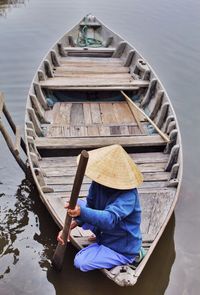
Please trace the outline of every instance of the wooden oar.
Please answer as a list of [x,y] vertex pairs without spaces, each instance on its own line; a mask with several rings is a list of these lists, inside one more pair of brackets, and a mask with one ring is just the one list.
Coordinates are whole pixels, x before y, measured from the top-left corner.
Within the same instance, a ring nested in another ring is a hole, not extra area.
[[[74,209],[76,205],[80,190],[81,186],[84,176],[87,164],[89,158],[89,154],[86,152],[88,151],[82,150],[78,166],[76,173],[74,182],[70,199],[69,204],[69,209]],[[67,213],[66,216],[63,230],[62,235],[62,237],[64,241],[64,245],[61,245],[59,242],[56,249],[52,260],[52,264],[55,268],[56,270],[60,271],[62,268],[65,253],[67,244],[68,236],[72,219]]]
[[151,120],[149,116],[134,103],[131,98],[126,95],[122,90],[121,92],[122,94],[130,104],[134,106],[136,110],[140,112],[152,125],[155,129],[161,136],[166,142],[169,142],[170,140],[168,136],[161,131],[155,123]]

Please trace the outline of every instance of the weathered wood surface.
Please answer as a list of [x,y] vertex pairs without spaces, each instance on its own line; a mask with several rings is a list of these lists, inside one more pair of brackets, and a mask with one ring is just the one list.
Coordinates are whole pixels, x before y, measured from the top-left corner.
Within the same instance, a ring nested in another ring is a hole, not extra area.
[[[167,163],[168,159],[169,159],[169,155],[159,152],[152,152],[150,153],[130,153],[129,156],[133,159],[136,164],[147,163]],[[68,165],[69,166],[76,164],[76,157],[72,156],[68,157],[47,157],[42,158],[41,164],[41,167],[60,167]]]
[[88,138],[90,137],[80,138],[50,138],[38,137],[35,141],[37,148],[42,149],[52,149],[83,148],[81,147],[89,148],[93,148],[102,147],[106,145],[116,144],[120,144],[125,147],[148,146],[165,146],[166,144],[163,139],[158,135],[144,136],[140,135],[142,136],[117,137],[113,136],[114,137],[94,137]]
[[[71,187],[73,183],[74,175],[76,168],[76,157],[55,157],[53,158],[44,158],[39,161],[39,165],[45,175],[45,181],[47,185],[51,186],[54,190],[55,197],[57,192],[60,192],[61,195],[65,194],[66,195],[70,194]],[[167,187],[167,184],[170,173],[165,171],[165,166],[170,156],[162,153],[138,153],[136,154],[130,154],[131,158],[133,158],[135,162],[138,166],[144,176],[144,182],[140,188],[157,189]],[[81,194],[86,197],[88,190],[91,180],[87,177],[85,177],[83,183]]]
[[[160,126],[164,116],[165,113],[166,115],[166,109],[165,107],[161,109],[161,116],[159,118],[159,125],[157,126],[146,113],[137,106],[122,90],[121,92],[128,101],[134,106],[136,110],[144,116],[150,123],[154,128],[166,142],[169,142],[170,141],[168,136],[166,135],[168,134],[164,134],[160,129],[161,126]],[[169,106],[169,104],[166,105]]]
[[90,65],[100,65],[105,66],[103,65],[110,66],[108,65],[117,66],[123,66],[123,61],[117,58],[99,58],[91,57],[93,58],[87,57],[61,57],[59,60],[61,64],[62,65],[67,64],[65,65],[70,65],[70,64],[83,66]]
[[98,102],[70,103],[64,102],[55,104],[53,109],[45,112],[45,120],[52,123],[45,128],[47,128],[46,137],[71,137],[94,136],[112,136],[117,135],[122,136],[127,135],[140,135],[142,132],[148,134],[147,126],[147,122],[138,122],[128,104],[125,102]]
[[123,79],[123,77],[115,79],[117,78],[113,77],[109,79],[109,80],[103,77],[104,78],[97,78],[93,76],[94,77],[88,78],[90,77],[81,78],[83,77],[58,77],[50,78],[44,81],[40,81],[40,86],[44,88],[55,89],[62,89],[64,90],[74,88],[76,89],[93,88],[95,89],[99,87],[104,88],[111,88],[111,89],[115,88],[124,89],[138,87],[148,87],[149,82],[147,81],[130,79],[129,78]]
[[99,54],[104,53],[110,53],[112,54],[116,49],[117,48],[108,47],[110,48],[101,47],[97,48],[87,47],[64,47],[64,50],[68,52],[67,53],[95,53]]
[[65,66],[67,65],[63,66],[61,66],[56,68],[54,71],[55,75],[58,76],[66,75],[70,74],[74,74],[78,75],[83,74],[96,74],[100,73],[104,74],[105,73],[116,74],[116,71],[118,74],[123,73],[129,73],[129,68],[120,66],[116,68],[116,66],[105,66],[99,65],[100,66],[93,65],[95,66],[89,65],[86,66],[72,65]]
[[108,79],[112,80],[114,79],[118,80],[118,79],[122,80],[122,79],[126,81],[128,79],[132,79],[128,71],[124,68],[119,72],[113,69],[109,69],[109,71],[107,71],[102,68],[102,69],[94,70],[90,68],[86,69],[83,70],[85,71],[81,71],[81,69],[77,70],[72,69],[71,71],[66,71],[62,69],[62,70],[59,68],[54,71],[54,77],[69,77],[74,78],[74,77],[82,79],[88,78],[91,79]]
[[[117,136],[115,135],[122,136],[141,135],[141,131],[140,130],[136,124],[118,125],[114,124],[106,125],[99,124],[93,125],[83,125],[85,126],[78,125],[74,126],[66,125],[60,125],[52,124],[47,127],[47,130],[46,137],[76,137],[107,136]],[[146,129],[146,124],[142,124],[144,129],[145,127]]]

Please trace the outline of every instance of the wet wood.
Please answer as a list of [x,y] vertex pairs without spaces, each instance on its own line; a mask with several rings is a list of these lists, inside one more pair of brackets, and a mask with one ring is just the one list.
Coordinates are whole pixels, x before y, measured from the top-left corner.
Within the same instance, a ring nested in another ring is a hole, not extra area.
[[20,128],[19,126],[16,126],[15,142],[15,151],[19,156],[20,150],[20,143],[21,141]]
[[[3,124],[1,120],[0,121],[0,130],[3,136],[10,151],[21,168],[24,172],[26,175],[28,171],[26,165],[19,155],[18,145],[19,139],[18,137],[17,142],[17,146],[14,144],[9,134]],[[17,132],[18,134],[18,129]]]

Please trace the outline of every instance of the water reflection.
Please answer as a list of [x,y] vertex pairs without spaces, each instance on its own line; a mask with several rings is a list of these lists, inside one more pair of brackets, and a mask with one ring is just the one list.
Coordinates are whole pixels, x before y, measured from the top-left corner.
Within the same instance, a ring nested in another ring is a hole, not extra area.
[[13,8],[11,7],[20,7],[20,6],[25,4],[26,0],[0,0],[0,16],[6,16],[9,10]]
[[72,294],[79,294],[81,289],[81,294],[92,294],[101,295],[102,293],[120,295],[128,295],[135,294],[142,295],[146,294],[151,295],[160,295],[164,294],[169,282],[170,271],[175,259],[174,239],[175,217],[173,215],[160,241],[139,279],[136,285],[132,287],[122,288],[118,286],[108,279],[99,271],[93,271],[86,273],[76,270],[73,266],[73,258],[76,252],[76,251],[73,247],[69,245],[62,272],[58,274],[51,267],[47,272],[47,278],[54,286],[56,290],[56,294],[63,295],[67,293]]
[[99,295],[103,292],[110,292],[119,295],[128,295],[134,292],[138,294],[159,295],[163,294],[169,282],[170,271],[175,258],[174,242],[173,238],[174,234],[175,218],[173,215],[160,241],[137,283],[134,287],[126,288],[121,288],[108,279],[99,271],[95,271],[84,273],[74,268],[73,261],[75,255],[77,251],[72,245],[68,245],[64,266],[62,272],[56,273],[51,266],[51,259],[56,246],[56,237],[58,229],[44,206],[38,196],[37,189],[27,180],[23,180],[18,189],[15,197],[1,194],[1,204],[5,204],[1,207],[1,217],[0,256],[1,260],[0,273],[0,290],[1,294],[33,294],[38,290],[40,294],[43,289],[46,294],[56,294],[62,295],[67,294],[80,294],[80,286],[82,295],[96,293],[94,294]]
[[44,284],[46,275],[45,272],[50,266],[50,258],[52,255],[56,245],[56,240],[55,238],[58,230],[39,198],[35,187],[27,180],[23,180],[17,191],[15,196],[1,194],[1,220],[0,231],[1,229],[0,240],[0,294],[32,294],[37,290],[48,290],[49,294],[54,294],[54,289],[52,285],[48,283]]
[[10,272],[11,268],[18,262],[20,253],[18,248],[16,248],[15,243],[19,234],[22,233],[25,227],[28,223],[28,210],[30,210],[31,200],[27,197],[29,194],[29,186],[26,185],[24,180],[19,188],[17,192],[17,200],[13,207],[12,200],[12,196],[7,196],[4,194],[0,195],[2,207],[1,205],[1,220],[0,231],[1,229],[0,238],[0,257],[3,258],[4,263],[1,262],[1,269],[0,278],[2,279],[6,274]]

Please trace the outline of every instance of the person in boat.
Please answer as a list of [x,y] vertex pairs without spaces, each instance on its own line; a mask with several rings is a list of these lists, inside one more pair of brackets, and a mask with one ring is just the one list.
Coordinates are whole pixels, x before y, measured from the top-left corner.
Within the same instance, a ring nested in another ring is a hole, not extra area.
[[[141,210],[137,188],[143,181],[142,175],[137,166],[123,148],[119,145],[114,145],[89,151],[89,159],[86,171],[86,175],[93,180],[87,197],[87,202],[79,201],[74,210],[68,209],[68,214],[74,219],[70,227],[82,226],[83,229],[90,229],[95,235],[96,241],[78,252],[74,260],[74,266],[85,272],[94,269],[111,268],[115,266],[133,263],[135,259],[139,255],[141,249],[142,239],[140,227],[141,221]],[[60,243],[65,243],[62,239],[62,230],[57,238]]]

